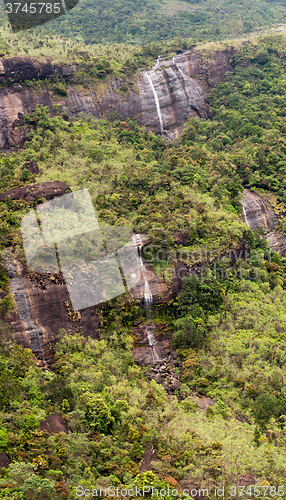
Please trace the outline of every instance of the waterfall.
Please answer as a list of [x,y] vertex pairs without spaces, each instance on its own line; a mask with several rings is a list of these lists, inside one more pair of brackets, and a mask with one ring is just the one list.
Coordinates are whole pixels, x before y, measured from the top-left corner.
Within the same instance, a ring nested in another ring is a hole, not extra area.
[[153,298],[152,294],[150,290],[149,283],[146,276],[146,269],[143,262],[141,253],[142,251],[142,246],[139,246],[138,250],[139,254],[140,269],[141,275],[144,281],[144,304],[147,310],[150,309],[151,306],[153,302]]
[[149,284],[147,277],[147,271],[142,258],[142,252],[143,244],[141,238],[139,234],[134,234],[133,237],[134,244],[136,245],[138,249],[139,259],[140,271],[141,277],[144,282],[144,305],[147,310],[150,309],[153,303],[153,297],[150,289]]
[[249,224],[247,220],[246,211],[244,206],[242,203],[243,210],[244,220],[245,218],[245,222],[249,227]]
[[156,349],[156,340],[152,330],[153,330],[153,325],[151,324],[152,325],[148,324],[146,330],[147,336],[150,348],[151,348],[152,356],[153,361],[161,359]]
[[160,124],[161,134],[164,134],[163,121],[163,120],[160,107],[159,99],[153,84],[150,74],[147,71],[146,74],[148,81],[153,93],[157,111],[158,116]]

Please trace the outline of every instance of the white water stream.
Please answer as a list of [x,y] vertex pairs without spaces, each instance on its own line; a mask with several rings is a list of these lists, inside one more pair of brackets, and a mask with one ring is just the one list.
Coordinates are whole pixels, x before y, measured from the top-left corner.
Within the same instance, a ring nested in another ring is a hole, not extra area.
[[153,83],[150,75],[147,71],[146,74],[148,81],[153,93],[157,111],[158,116],[160,124],[161,134],[164,134],[163,120],[160,107],[159,99]]
[[153,328],[152,325],[147,325],[146,331],[149,344],[149,345],[151,349],[152,357],[153,361],[161,359],[156,349],[156,340],[153,332]]
[[243,213],[245,221],[245,222],[249,227],[249,224],[247,220],[246,211],[244,206],[242,203],[243,209]]

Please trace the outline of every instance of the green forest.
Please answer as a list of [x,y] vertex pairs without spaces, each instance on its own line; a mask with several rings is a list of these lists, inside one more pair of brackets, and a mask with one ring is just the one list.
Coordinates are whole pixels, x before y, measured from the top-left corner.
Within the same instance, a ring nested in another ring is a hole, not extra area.
[[[43,106],[24,116],[17,128],[30,131],[23,147],[0,155],[0,194],[10,189],[48,181],[65,181],[73,191],[88,188],[100,222],[112,226],[126,225],[135,233],[144,233],[149,243],[143,250],[143,256],[168,282],[168,272],[179,260],[190,268],[199,262],[187,258],[205,248],[211,256],[199,274],[189,273],[176,297],[147,311],[129,292],[96,307],[101,328],[86,338],[79,330],[71,334],[62,328],[53,349],[53,363],[50,370],[40,370],[31,351],[16,343],[8,320],[16,307],[4,258],[7,247],[16,260],[26,265],[21,233],[21,219],[42,200],[29,201],[6,198],[0,205],[0,286],[1,290],[0,315],[0,453],[5,451],[11,462],[0,470],[0,498],[6,500],[55,500],[80,498],[79,489],[134,488],[178,489],[179,495],[165,493],[164,499],[192,498],[183,494],[183,482],[209,490],[209,498],[216,499],[215,488],[224,487],[228,499],[230,488],[249,475],[260,488],[257,495],[252,490],[236,491],[232,498],[285,498],[286,483],[286,257],[269,250],[264,229],[252,231],[243,220],[241,199],[245,187],[268,198],[279,220],[277,231],[286,235],[286,107],[286,35],[269,33],[251,39],[234,41],[235,53],[231,61],[233,72],[209,92],[210,119],[188,118],[180,137],[171,142],[149,131],[134,120],[72,118],[57,104],[51,113]],[[79,69],[72,79],[75,85],[105,84],[111,77],[123,76],[131,87],[139,71],[151,67],[158,53],[168,58],[201,42],[241,36],[256,29],[285,21],[286,10],[283,2],[256,0],[252,2],[155,2],[82,2],[62,19],[20,36],[10,34],[5,20],[1,28],[0,47],[2,58],[18,55],[40,59],[51,53],[58,63],[77,62]],[[164,385],[148,378],[148,367],[137,365],[132,352],[137,346],[133,326],[152,322],[160,329],[169,329],[171,346],[177,351],[178,363],[171,376],[181,376],[180,388],[169,394]],[[44,87],[54,95],[65,96],[69,92],[65,79],[51,77],[41,81],[26,81],[22,84],[33,93]],[[40,429],[40,422],[60,411],[68,431],[51,434]],[[145,450],[155,450],[158,458],[147,472],[139,472]],[[202,411],[195,402],[199,394],[213,399],[215,404]],[[238,251],[238,257],[232,265],[227,258],[213,261],[232,250]],[[37,162],[39,174],[33,174],[23,167],[26,162]],[[239,253],[242,240],[249,247],[246,260]],[[9,79],[0,85],[3,93],[13,85]],[[176,238],[177,233],[185,235],[183,243]]]
[[[188,39],[192,38],[196,42],[202,41],[219,40],[226,38],[233,38],[263,28],[268,28],[276,23],[281,24],[285,23],[286,15],[286,8],[284,2],[277,0],[258,0],[250,1],[242,0],[238,3],[230,0],[224,0],[220,2],[213,0],[152,0],[101,0],[86,0],[80,2],[66,15],[45,25],[40,29],[32,30],[40,36],[51,35],[65,36],[73,40],[82,41],[90,44],[113,43],[143,44],[167,40],[177,37]],[[4,25],[8,25],[3,6],[0,14]]]

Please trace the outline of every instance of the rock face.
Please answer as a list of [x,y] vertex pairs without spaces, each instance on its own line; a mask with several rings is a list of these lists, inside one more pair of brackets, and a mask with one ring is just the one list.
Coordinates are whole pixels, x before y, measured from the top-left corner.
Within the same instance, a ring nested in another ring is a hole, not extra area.
[[[229,49],[222,52],[214,52],[205,59],[199,52],[191,51],[175,56],[171,60],[165,61],[159,57],[152,69],[142,72],[135,84],[139,92],[130,89],[123,80],[114,77],[106,87],[103,94],[98,92],[96,88],[90,89],[88,95],[69,84],[68,96],[57,103],[62,105],[64,110],[71,116],[77,116],[81,113],[89,114],[96,118],[108,118],[113,115],[118,116],[122,119],[132,118],[137,120],[149,130],[163,135],[171,139],[177,136],[181,130],[185,121],[191,116],[208,118],[208,107],[207,96],[208,90],[224,79],[228,73],[232,70],[230,61],[234,51]],[[25,58],[0,59],[0,83],[8,78],[17,84],[0,90],[0,150],[8,150],[18,145],[22,146],[27,138],[27,131],[16,129],[24,114],[29,114],[38,105],[47,106],[52,112],[52,107],[55,103],[47,89],[43,86],[41,94],[36,95],[17,83],[29,79],[40,79],[53,75],[60,75],[68,81],[76,70],[76,66],[53,65],[51,60],[43,62],[34,62]]]
[[63,418],[61,413],[55,413],[57,414],[50,415],[43,421],[40,422],[40,429],[41,431],[45,431],[49,434],[55,434],[63,432],[63,433],[67,433],[67,426],[65,421]]
[[19,188],[15,188],[4,192],[0,194],[0,202],[4,202],[8,196],[13,200],[18,200],[22,198],[27,201],[30,201],[42,198],[44,198],[47,200],[51,200],[57,196],[61,196],[70,192],[71,190],[69,186],[66,183],[58,181],[51,181],[37,184],[24,186]]
[[142,460],[142,461],[139,468],[141,473],[144,472],[149,471],[151,468],[151,462],[154,462],[159,460],[156,450],[146,450],[144,453]]
[[[53,361],[52,345],[58,337],[61,329],[71,332],[79,330],[86,336],[97,337],[97,332],[100,326],[100,320],[94,305],[79,312],[72,309],[68,290],[61,274],[50,275],[46,274],[27,273],[27,269],[19,262],[15,261],[8,249],[5,253],[5,260],[10,280],[10,288],[15,300],[17,309],[10,314],[8,321],[14,331],[14,337],[20,343],[31,350],[38,359],[38,364],[43,368],[49,367]],[[68,185],[62,182],[57,181],[53,182],[46,182],[14,189],[5,192],[0,195],[0,201],[4,202],[8,195],[13,199],[23,198],[29,200],[43,198],[50,200],[57,196],[61,196],[71,191]]]
[[[183,365],[177,361],[177,354],[175,350],[171,348],[170,344],[171,338],[171,332],[168,324],[162,324],[158,327],[152,322],[137,326],[134,330],[135,346],[132,353],[135,360],[139,365],[148,367],[147,377],[149,381],[154,379],[158,384],[162,384],[169,394],[173,394],[177,391],[180,391],[181,385],[180,379],[183,371]],[[183,393],[179,396],[184,397]]]
[[270,249],[276,252],[282,257],[286,252],[286,235],[283,234],[276,231],[276,229],[279,224],[278,218],[274,211],[262,197],[246,188],[244,191],[244,196],[242,200],[244,220],[252,230],[258,229],[262,227],[267,231],[267,238]]
[[32,350],[38,360],[38,365],[44,368],[50,367],[53,361],[52,345],[58,337],[61,329],[65,329],[68,332],[80,331],[86,336],[97,337],[97,332],[100,326],[100,320],[95,306],[84,309],[79,312],[72,309],[67,288],[61,275],[46,275],[34,274],[27,276],[25,268],[20,265],[8,264],[10,283],[10,288],[16,301],[17,309],[10,314],[8,321],[14,331],[14,337],[19,343]]
[[0,469],[5,468],[7,468],[10,462],[10,460],[6,453],[3,450],[0,454]]
[[67,77],[72,75],[76,70],[76,65],[57,65],[53,64],[52,59],[48,59],[45,61],[39,62],[33,61],[28,58],[18,57],[13,57],[0,60],[0,83],[2,83],[8,79],[9,79],[16,83],[29,79],[43,79],[51,75]]

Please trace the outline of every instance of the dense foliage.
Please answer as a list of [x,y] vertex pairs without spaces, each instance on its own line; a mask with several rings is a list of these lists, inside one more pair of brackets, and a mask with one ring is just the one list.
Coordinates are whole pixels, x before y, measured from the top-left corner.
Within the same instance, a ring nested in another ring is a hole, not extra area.
[[[56,105],[52,117],[45,108],[38,108],[30,115],[24,117],[21,126],[30,130],[23,149],[0,155],[0,192],[35,182],[58,180],[68,183],[73,190],[89,188],[100,221],[112,225],[126,225],[136,232],[146,233],[152,246],[146,246],[143,255],[161,276],[178,261],[189,266],[193,274],[186,279],[177,298],[153,308],[151,319],[160,328],[167,324],[172,333],[171,343],[176,349],[183,366],[180,390],[170,396],[161,384],[148,380],[146,369],[138,366],[131,355],[134,344],[134,322],[147,321],[145,312],[128,294],[100,306],[101,327],[97,340],[83,337],[79,331],[69,335],[63,329],[54,349],[54,363],[51,370],[41,371],[29,350],[15,344],[11,331],[4,322],[15,305],[9,290],[9,281],[3,257],[0,262],[0,290],[8,293],[1,302],[0,363],[0,452],[5,451],[12,462],[1,471],[0,499],[76,499],[76,485],[100,489],[110,485],[139,486],[144,484],[162,488],[190,479],[204,487],[235,484],[241,476],[252,474],[260,484],[285,485],[286,394],[285,385],[286,320],[285,315],[286,299],[285,258],[269,251],[263,230],[251,232],[242,219],[240,200],[245,186],[256,188],[271,202],[280,215],[282,230],[286,198],[284,173],[285,133],[285,38],[276,36],[264,38],[252,44],[244,43],[233,59],[234,73],[210,93],[211,120],[188,120],[180,139],[170,144],[131,121],[72,119]],[[20,231],[21,218],[38,202],[13,201],[8,197],[0,206],[0,250],[13,247],[15,258],[25,262]],[[58,412],[62,413],[69,432],[50,435],[39,427],[42,420]],[[152,464],[152,472],[138,473],[144,450],[157,451],[159,461]],[[216,404],[202,412],[193,401],[198,393],[212,397]],[[243,239],[249,250],[230,264],[227,251],[237,248]],[[40,171],[38,177],[21,168],[26,161],[36,161]],[[66,90],[63,82],[45,82],[58,88],[57,93]],[[208,257],[203,271],[194,266],[202,262],[206,249]],[[152,54],[145,49],[146,65]],[[219,254],[220,262],[212,262]]]
[[[79,2],[77,6],[66,15],[33,30],[39,37],[48,34],[63,35],[72,39],[82,40],[86,43],[93,44],[110,42],[115,43],[143,44],[167,40],[178,36],[188,40],[191,36],[193,41],[216,40],[228,37],[236,37],[240,35],[272,24],[285,22],[286,11],[284,3],[278,0],[257,0],[253,3],[242,0],[238,3],[227,0],[218,3],[213,0],[176,1],[146,0],[117,0],[116,2],[108,0],[90,0],[83,3]],[[8,23],[1,8],[1,17],[4,24]]]

